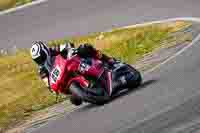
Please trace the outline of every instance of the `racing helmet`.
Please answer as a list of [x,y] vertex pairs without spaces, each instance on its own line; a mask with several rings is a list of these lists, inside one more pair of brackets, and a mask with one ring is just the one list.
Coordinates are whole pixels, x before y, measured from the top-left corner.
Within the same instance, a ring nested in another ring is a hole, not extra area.
[[50,57],[50,54],[49,49],[46,44],[41,41],[36,41],[38,42],[34,42],[30,50],[31,55],[33,60],[39,65],[44,65]]

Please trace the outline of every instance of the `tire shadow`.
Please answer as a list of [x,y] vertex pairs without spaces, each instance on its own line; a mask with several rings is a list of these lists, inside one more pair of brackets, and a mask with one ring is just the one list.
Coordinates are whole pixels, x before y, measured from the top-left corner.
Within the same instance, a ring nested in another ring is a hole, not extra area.
[[127,89],[114,96],[113,95],[112,101],[111,99],[108,103],[112,102],[118,99],[119,98],[121,98],[128,95],[132,94],[132,93],[140,90],[143,89],[148,86],[157,82],[159,81],[156,79],[152,79],[150,80],[144,81],[139,87],[132,89]]
[[[140,90],[145,88],[146,87],[155,83],[159,81],[156,79],[152,79],[150,80],[144,81],[139,87],[129,90],[128,89],[123,91],[120,93],[114,96],[109,102],[108,102],[104,104],[108,104],[118,99],[126,96],[132,94],[132,93]],[[89,110],[93,108],[102,106],[103,105],[88,104],[77,110],[79,113],[79,111],[84,112]]]

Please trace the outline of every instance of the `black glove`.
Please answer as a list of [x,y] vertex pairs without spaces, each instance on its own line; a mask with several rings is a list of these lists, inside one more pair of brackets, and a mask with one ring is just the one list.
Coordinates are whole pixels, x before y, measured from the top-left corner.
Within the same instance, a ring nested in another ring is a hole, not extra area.
[[41,78],[42,79],[49,76],[48,70],[44,67],[43,66],[39,66],[39,70],[38,71],[39,75]]

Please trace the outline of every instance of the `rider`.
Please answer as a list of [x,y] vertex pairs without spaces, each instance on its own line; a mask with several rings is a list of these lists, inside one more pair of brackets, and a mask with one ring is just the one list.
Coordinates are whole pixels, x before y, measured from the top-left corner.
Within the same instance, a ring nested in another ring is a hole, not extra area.
[[[34,42],[30,50],[31,55],[33,60],[34,60],[39,67],[39,74],[41,78],[46,84],[51,91],[49,84],[49,73],[51,70],[52,65],[53,67],[53,60],[56,55],[60,54],[68,58],[74,54],[78,54],[79,56],[84,58],[89,57],[97,58],[103,61],[104,62],[108,63],[109,67],[113,65],[115,61],[114,58],[109,57],[93,47],[92,45],[88,44],[83,44],[81,45],[77,48],[75,48],[73,43],[69,42],[65,44],[53,47],[54,48],[50,47],[50,49],[44,42],[40,41],[35,41],[37,42]],[[95,93],[95,92],[94,88],[91,93]]]

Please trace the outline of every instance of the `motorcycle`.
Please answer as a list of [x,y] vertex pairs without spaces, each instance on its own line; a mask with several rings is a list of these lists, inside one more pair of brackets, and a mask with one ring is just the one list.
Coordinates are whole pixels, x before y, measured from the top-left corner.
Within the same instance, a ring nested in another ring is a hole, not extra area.
[[[84,102],[88,102],[94,104],[101,105],[111,100],[114,95],[125,89],[130,89],[138,87],[142,83],[142,78],[140,72],[128,64],[119,61],[115,61],[115,62],[111,69],[108,64],[98,59],[92,58],[81,58],[77,53],[70,58],[68,60],[61,55],[57,55],[54,60],[54,64],[51,72],[49,78],[50,87],[57,93],[70,94],[70,99],[71,103],[76,105],[80,105]],[[91,93],[94,91],[99,93]]]

